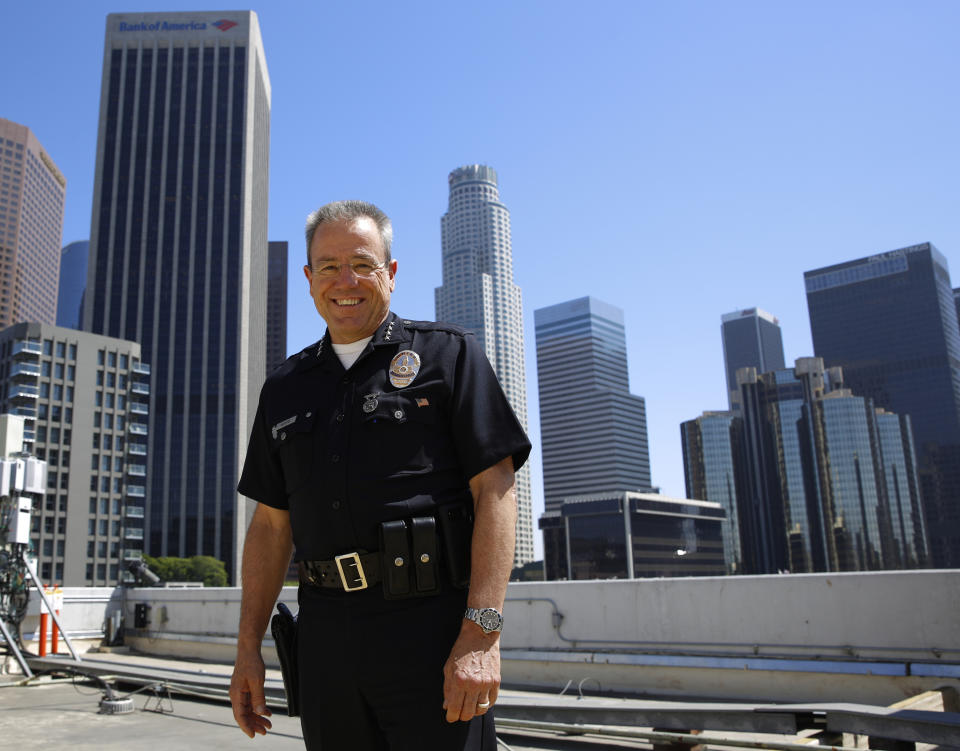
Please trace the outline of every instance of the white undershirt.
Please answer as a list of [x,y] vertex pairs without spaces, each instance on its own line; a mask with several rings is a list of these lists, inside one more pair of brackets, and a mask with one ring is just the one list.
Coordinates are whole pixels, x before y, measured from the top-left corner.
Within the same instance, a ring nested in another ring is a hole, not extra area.
[[358,358],[361,353],[373,337],[371,336],[351,343],[343,344],[332,343],[332,348],[339,358],[345,369],[349,369]]

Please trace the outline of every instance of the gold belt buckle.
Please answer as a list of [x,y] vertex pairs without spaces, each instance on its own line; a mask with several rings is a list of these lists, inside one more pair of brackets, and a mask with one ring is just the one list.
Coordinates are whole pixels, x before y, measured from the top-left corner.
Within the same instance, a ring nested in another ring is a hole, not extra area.
[[[367,581],[361,563],[359,554],[355,552],[341,555],[335,557],[335,561],[344,590],[348,592],[362,590],[368,587]],[[345,566],[353,565],[356,571],[356,575],[350,579],[354,584],[349,584],[345,570]]]

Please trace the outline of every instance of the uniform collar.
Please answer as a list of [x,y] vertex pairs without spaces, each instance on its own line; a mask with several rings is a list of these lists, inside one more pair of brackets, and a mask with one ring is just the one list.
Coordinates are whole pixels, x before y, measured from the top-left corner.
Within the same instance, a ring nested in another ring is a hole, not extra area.
[[[391,311],[387,317],[374,334],[364,353],[372,347],[388,346],[411,340],[411,333],[407,327],[412,321],[401,318]],[[322,339],[308,346],[299,353],[296,367],[297,371],[307,370],[319,365],[335,361],[339,363],[333,350],[328,329]],[[361,359],[365,354],[361,353]]]
[[409,341],[412,336],[406,327],[411,321],[398,317],[395,313],[390,312],[385,320],[374,334],[371,344],[375,347],[389,345]]

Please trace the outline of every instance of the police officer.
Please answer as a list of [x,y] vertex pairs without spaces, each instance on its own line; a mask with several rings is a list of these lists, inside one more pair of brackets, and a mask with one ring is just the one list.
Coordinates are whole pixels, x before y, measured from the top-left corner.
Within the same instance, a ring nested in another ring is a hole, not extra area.
[[247,532],[242,565],[242,599],[237,658],[230,686],[236,723],[251,738],[271,728],[263,693],[264,667],[259,649],[294,546],[301,576],[298,657],[302,727],[307,749],[419,751],[495,750],[492,709],[500,683],[499,638],[506,587],[513,560],[516,511],[513,474],[525,461],[531,447],[475,338],[456,326],[401,319],[388,310],[398,264],[390,255],[392,229],[389,219],[371,203],[347,201],[326,205],[309,217],[307,227],[308,265],[303,268],[315,306],[328,325],[324,338],[286,361],[264,384],[238,491],[259,502]]

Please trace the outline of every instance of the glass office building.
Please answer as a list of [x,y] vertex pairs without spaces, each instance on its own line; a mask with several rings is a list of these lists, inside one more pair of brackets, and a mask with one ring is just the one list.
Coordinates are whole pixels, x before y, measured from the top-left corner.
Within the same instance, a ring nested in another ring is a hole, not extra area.
[[89,241],[84,240],[71,243],[64,247],[61,254],[56,326],[75,329],[82,329],[83,304],[86,286],[89,252]]
[[595,579],[722,575],[726,572],[721,529],[725,513],[719,504],[685,499],[677,499],[653,493],[622,492],[594,494],[565,499],[560,508],[566,547],[569,552],[561,578],[574,579]]
[[589,296],[534,311],[535,320],[545,512],[539,523],[543,531],[546,574],[548,580],[562,575],[564,567],[563,538],[557,513],[566,498],[601,492],[648,491],[652,487],[644,399],[629,392],[625,329],[622,310]]
[[739,506],[746,490],[746,465],[743,442],[743,419],[731,412],[706,412],[699,417],[681,424],[686,494],[690,499],[707,499],[720,505],[726,514],[721,526],[726,574],[744,573],[740,533]]
[[736,378],[737,369],[744,367],[752,367],[761,373],[782,369],[785,365],[781,332],[778,319],[771,314],[759,308],[751,308],[722,315],[721,323],[721,336],[722,340],[729,409],[736,412],[740,410],[740,393]]
[[854,393],[872,399],[876,406],[910,417],[919,468],[920,487],[932,562],[939,567],[960,567],[960,327],[946,259],[931,243],[925,243],[806,272],[804,276],[815,354],[829,366],[843,366],[845,380]]
[[266,336],[266,373],[270,372],[284,362],[287,356],[287,281],[288,243],[284,241],[270,241],[268,246],[267,307]]
[[[442,243],[442,285],[435,289],[436,320],[454,323],[474,332],[482,346],[517,417],[524,429],[528,427],[522,301],[520,287],[514,282],[512,246],[509,210],[501,200],[496,170],[484,165],[467,165],[454,170],[448,175],[449,197],[448,209],[441,219]],[[533,524],[529,463],[517,472],[516,485],[518,516],[516,531],[515,567],[533,561]]]
[[236,484],[265,371],[270,87],[257,17],[250,11],[109,14],[107,18],[84,329],[141,343],[144,358],[153,364],[152,429],[149,437],[146,548],[151,555],[213,555],[235,576],[251,503],[237,495]]
[[792,368],[759,375],[750,368],[738,372],[744,411],[744,446],[747,459],[748,482],[740,504],[741,541],[748,573],[874,570],[908,568],[927,565],[927,550],[921,515],[909,418],[876,409],[871,399],[855,395],[845,385],[841,368],[825,368],[820,358],[800,358]]

